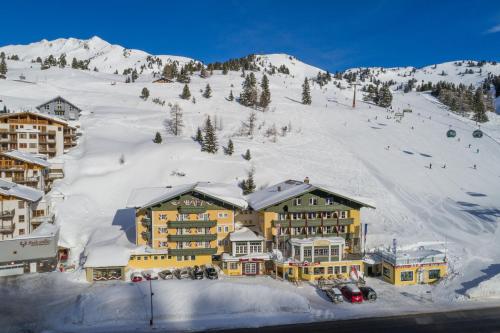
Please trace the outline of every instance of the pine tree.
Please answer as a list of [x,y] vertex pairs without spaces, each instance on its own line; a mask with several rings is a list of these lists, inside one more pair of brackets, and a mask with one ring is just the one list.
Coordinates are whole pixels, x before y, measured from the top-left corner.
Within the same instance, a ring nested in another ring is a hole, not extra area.
[[254,180],[254,175],[255,171],[254,168],[251,168],[248,173],[247,178],[248,179],[244,180],[240,183],[240,188],[241,186],[244,195],[246,195],[254,192],[256,187]]
[[270,103],[271,99],[271,94],[269,88],[269,81],[266,75],[264,74],[262,78],[261,85],[262,90],[260,98],[259,104],[261,108],[266,109]]
[[131,81],[134,82],[136,82],[134,81],[138,78],[138,74],[136,70],[137,69],[134,69],[131,74]]
[[194,141],[198,142],[199,144],[203,144],[203,137],[202,132],[199,126],[197,129],[196,135],[194,139]]
[[229,139],[227,147],[224,150],[225,154],[231,156],[234,152],[234,147],[233,143],[231,139]]
[[222,73],[223,75],[227,75],[228,73],[228,67],[225,63],[223,64]]
[[186,100],[190,98],[191,96],[191,94],[189,88],[187,84],[186,83],[183,89],[182,94],[179,96],[183,99],[187,99]]
[[215,129],[212,124],[210,117],[211,116],[208,116],[205,125],[204,132],[204,136],[201,150],[206,152],[215,154],[218,150],[218,143],[215,131]]
[[473,120],[482,123],[489,121],[486,111],[482,89],[478,86],[474,95],[473,106]]
[[141,96],[140,97],[145,100],[147,100],[150,94],[148,89],[145,87],[144,87],[141,92]]
[[171,63],[173,64],[166,64],[163,69],[162,74],[163,77],[170,80],[173,80],[177,74],[177,67],[175,63]]
[[387,85],[383,85],[378,92],[377,103],[378,106],[386,108],[391,106],[392,102],[392,95],[388,86]]
[[190,78],[188,72],[188,68],[187,70],[186,66],[183,66],[178,76],[177,77],[177,81],[182,83],[186,83],[186,84],[190,82]]
[[306,77],[302,86],[303,90],[302,91],[302,104],[309,105],[312,103],[312,102],[308,80]]
[[182,128],[184,127],[183,118],[183,114],[182,109],[176,102],[172,107],[171,105],[170,114],[170,118],[165,120],[164,124],[168,133],[178,136],[182,134]]
[[205,90],[203,94],[203,97],[207,98],[207,99],[211,97],[211,88],[209,84],[207,84]]
[[66,54],[64,53],[62,53],[59,58],[58,63],[59,63],[59,67],[62,68],[66,67],[67,63],[66,58]]
[[231,89],[230,92],[228,99],[229,101],[233,101],[234,99],[233,93]]
[[240,103],[245,106],[254,106],[256,105],[258,96],[257,97],[256,80],[255,76],[252,72],[250,74],[246,76],[244,81],[242,85],[243,90],[241,94],[240,95]]
[[210,75],[209,74],[205,67],[203,66],[200,71],[200,77],[205,78],[206,78]]
[[6,74],[8,70],[7,65],[3,56],[0,61],[0,75],[6,75]]
[[249,149],[247,149],[247,150],[243,156],[244,159],[248,161],[251,159],[251,154]]
[[158,132],[156,132],[155,137],[153,140],[153,142],[157,144],[161,144],[162,142],[162,138],[160,133]]

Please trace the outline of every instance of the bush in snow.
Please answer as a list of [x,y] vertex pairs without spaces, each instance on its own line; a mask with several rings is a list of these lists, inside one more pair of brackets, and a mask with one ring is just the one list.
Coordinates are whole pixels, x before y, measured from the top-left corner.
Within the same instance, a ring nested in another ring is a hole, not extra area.
[[242,156],[246,161],[247,159],[247,161],[251,159],[251,154],[249,149],[247,149],[247,151]]
[[144,87],[141,92],[141,94],[140,98],[144,99],[142,100],[147,100],[150,94],[148,89],[145,87]]

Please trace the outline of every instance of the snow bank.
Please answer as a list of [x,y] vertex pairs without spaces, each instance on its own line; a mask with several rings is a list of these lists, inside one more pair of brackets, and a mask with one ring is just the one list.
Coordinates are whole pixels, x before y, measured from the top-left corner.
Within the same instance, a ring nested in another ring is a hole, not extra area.
[[500,298],[500,274],[497,275],[489,279],[478,284],[477,286],[467,290],[466,295],[471,298]]
[[[154,319],[162,321],[184,321],[209,319],[215,316],[224,317],[229,320],[233,316],[248,313],[255,315],[273,315],[297,313],[307,313],[311,310],[308,300],[302,296],[289,291],[281,290],[265,285],[251,285],[228,281],[193,281],[189,280],[181,281],[160,281],[153,281]],[[79,325],[91,326],[108,325],[114,323],[123,325],[128,322],[137,324],[149,320],[150,307],[149,302],[149,283],[124,284],[119,282],[110,289],[109,285],[96,285],[79,296],[66,321]]]

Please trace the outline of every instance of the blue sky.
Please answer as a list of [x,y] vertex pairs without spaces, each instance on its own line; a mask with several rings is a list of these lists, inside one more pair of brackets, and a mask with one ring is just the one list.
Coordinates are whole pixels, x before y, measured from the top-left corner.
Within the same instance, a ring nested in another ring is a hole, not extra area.
[[89,38],[96,35],[110,42],[156,54],[182,55],[208,62],[243,56],[252,53],[289,53],[306,62],[332,71],[361,66],[419,66],[459,59],[500,60],[500,1],[402,1],[357,1],[352,4],[347,1],[269,1],[260,0],[244,1],[147,1],[111,0],[110,1],[10,1],[2,3],[0,45],[29,43],[45,38],[49,40],[62,37]]

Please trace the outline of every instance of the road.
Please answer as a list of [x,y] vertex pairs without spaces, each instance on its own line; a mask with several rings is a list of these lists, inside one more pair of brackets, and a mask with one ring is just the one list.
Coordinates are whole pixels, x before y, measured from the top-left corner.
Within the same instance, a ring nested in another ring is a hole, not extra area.
[[411,315],[371,318],[309,323],[288,325],[272,326],[257,328],[223,330],[210,332],[231,333],[342,333],[381,332],[388,333],[395,332],[400,333],[427,332],[444,332],[491,333],[496,332],[500,333],[500,307],[471,310],[467,310]]

